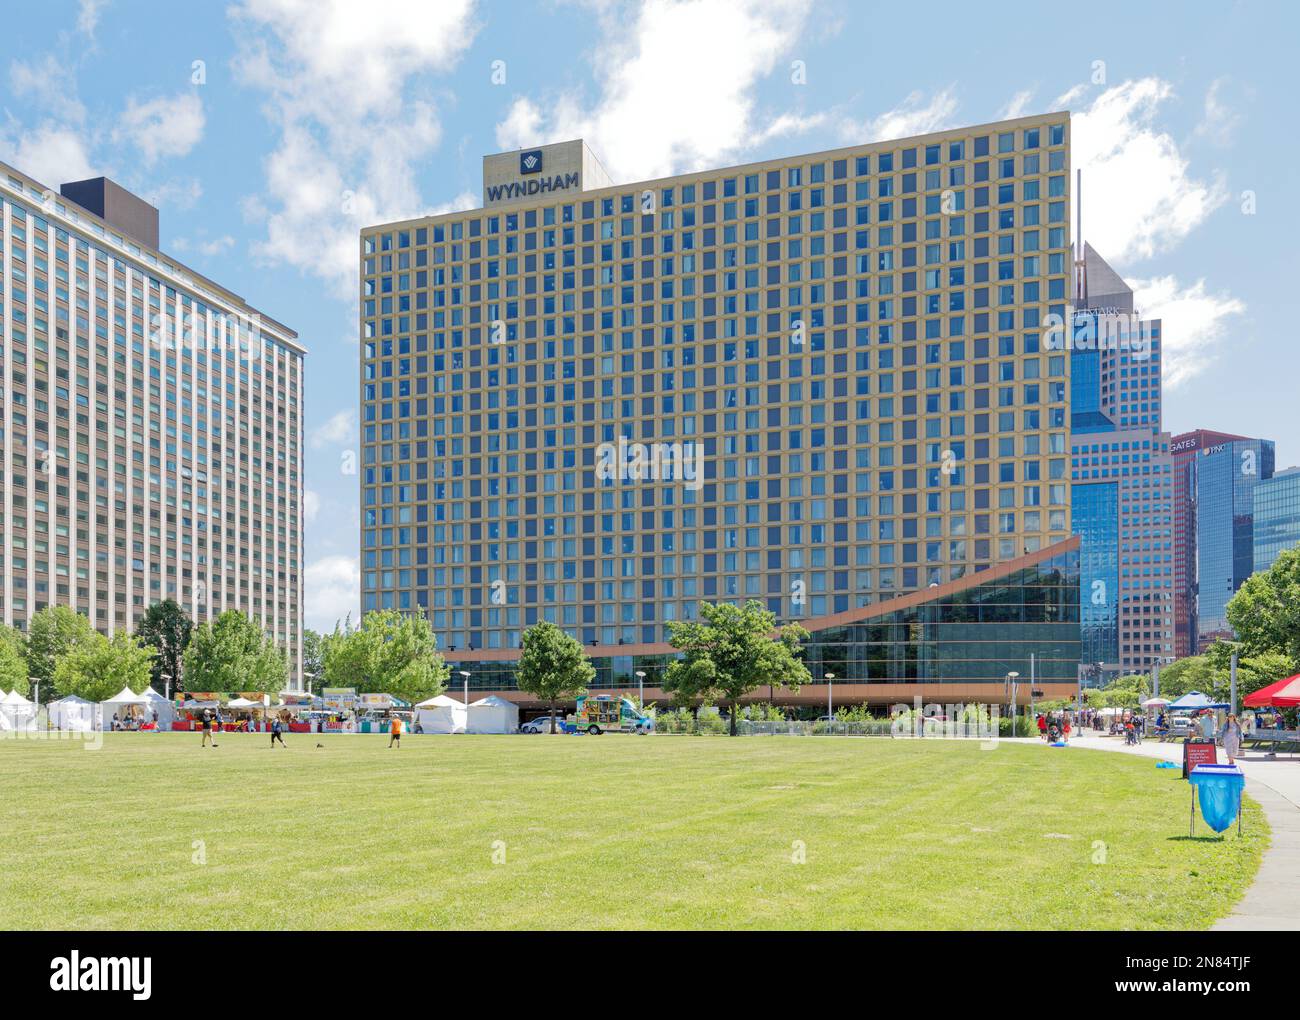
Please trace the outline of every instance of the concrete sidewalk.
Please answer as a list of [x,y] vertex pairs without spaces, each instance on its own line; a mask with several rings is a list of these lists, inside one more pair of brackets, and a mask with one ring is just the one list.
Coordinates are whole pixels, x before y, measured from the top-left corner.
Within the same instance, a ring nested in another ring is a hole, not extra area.
[[[1270,760],[1259,750],[1235,759],[1246,776],[1246,791],[1261,806],[1272,831],[1271,845],[1265,850],[1256,878],[1232,913],[1215,924],[1213,930],[1225,931],[1300,930],[1300,835],[1300,758],[1287,755]],[[1071,738],[1072,747],[1120,752],[1182,763],[1182,745],[1148,740],[1137,746],[1125,746],[1122,737],[1087,735]],[[1225,760],[1220,748],[1220,760]]]

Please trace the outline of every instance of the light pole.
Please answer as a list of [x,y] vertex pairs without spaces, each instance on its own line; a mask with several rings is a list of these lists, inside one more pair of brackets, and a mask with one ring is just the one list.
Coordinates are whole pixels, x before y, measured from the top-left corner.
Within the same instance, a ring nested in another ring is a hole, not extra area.
[[307,692],[310,696],[312,693],[312,682],[318,674],[314,671],[304,670],[302,675],[307,678]]
[[165,682],[165,686],[164,695],[165,699],[170,701],[170,687],[172,678],[170,674],[164,673],[160,673],[159,675]]
[[638,702],[638,709],[644,714],[644,682],[647,675],[645,671],[639,670],[634,672],[638,679],[638,687],[639,691]]
[[471,674],[469,671],[460,670],[459,673],[463,679],[463,694],[466,711],[465,732],[468,732],[468,708],[469,704],[468,691],[468,685]]
[[1016,713],[1016,704],[1017,684],[1020,674],[1016,671],[1010,671],[1007,675],[1007,684],[1010,694],[1010,716],[1011,724],[1009,736],[1014,736]]
[[831,672],[826,672],[823,677],[827,680],[828,692],[828,732],[830,732],[830,727],[833,723],[833,681],[836,675]]

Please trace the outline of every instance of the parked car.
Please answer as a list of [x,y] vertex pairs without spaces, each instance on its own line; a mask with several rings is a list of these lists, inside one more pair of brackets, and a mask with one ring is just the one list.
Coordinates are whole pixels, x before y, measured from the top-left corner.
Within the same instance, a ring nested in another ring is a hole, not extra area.
[[[542,733],[549,734],[551,721],[549,715],[529,720],[520,726],[520,733],[537,734]],[[557,714],[555,720],[556,733],[565,732],[565,721],[562,715]]]
[[1192,729],[1192,721],[1188,716],[1172,716],[1169,722],[1169,729],[1172,734],[1181,736],[1189,733]]

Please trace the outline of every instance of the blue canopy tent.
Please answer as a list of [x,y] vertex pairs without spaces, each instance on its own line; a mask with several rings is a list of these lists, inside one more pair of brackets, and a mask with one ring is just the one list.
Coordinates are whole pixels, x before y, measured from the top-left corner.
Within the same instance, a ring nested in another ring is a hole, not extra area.
[[1209,697],[1198,691],[1190,691],[1172,702],[1167,706],[1169,710],[1188,710],[1221,709],[1229,708],[1228,703],[1211,701]]

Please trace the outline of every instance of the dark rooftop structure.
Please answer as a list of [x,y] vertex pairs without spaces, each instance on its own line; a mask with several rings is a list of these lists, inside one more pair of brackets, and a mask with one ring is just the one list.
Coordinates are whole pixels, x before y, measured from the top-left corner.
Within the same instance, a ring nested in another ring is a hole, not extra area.
[[81,181],[65,183],[60,188],[61,195],[94,214],[138,241],[154,249],[159,248],[159,210],[106,177],[98,177]]

